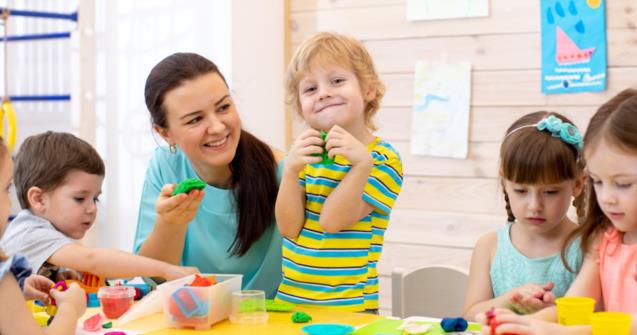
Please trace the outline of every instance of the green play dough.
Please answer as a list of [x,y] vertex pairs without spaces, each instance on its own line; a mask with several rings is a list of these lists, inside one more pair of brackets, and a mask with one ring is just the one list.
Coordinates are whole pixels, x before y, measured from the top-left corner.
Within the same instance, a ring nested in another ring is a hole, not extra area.
[[297,323],[306,323],[312,320],[312,317],[306,313],[304,312],[294,312],[291,318],[292,322]]
[[[319,156],[323,158],[319,164],[327,165],[329,164],[333,164],[334,162],[334,158],[329,158],[328,153],[324,146],[323,151],[323,153],[321,154],[312,154],[312,156]],[[327,134],[325,133],[327,132],[321,131],[321,132],[321,137],[324,142]]]
[[194,189],[203,190],[207,184],[201,180],[197,178],[191,178],[183,181],[178,184],[174,190],[172,194],[173,196],[179,194],[183,193],[187,193]]
[[261,311],[263,310],[263,300],[255,299],[247,299],[249,300],[244,300],[240,302],[239,308],[239,312],[241,313],[245,313]]
[[269,312],[292,312],[295,306],[294,304],[282,302],[280,303],[276,303],[275,301],[271,299],[267,299],[266,302],[266,310]]

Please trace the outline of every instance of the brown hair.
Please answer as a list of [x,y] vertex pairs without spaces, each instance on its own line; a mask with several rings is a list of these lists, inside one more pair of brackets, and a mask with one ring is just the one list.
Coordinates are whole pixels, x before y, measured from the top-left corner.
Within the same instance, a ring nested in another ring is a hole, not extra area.
[[362,90],[366,91],[369,86],[374,90],[375,96],[372,100],[367,102],[364,113],[366,125],[372,130],[376,129],[372,119],[378,110],[386,89],[376,71],[371,57],[363,45],[356,39],[335,33],[327,32],[321,32],[306,40],[298,46],[287,68],[285,82],[287,104],[301,116],[301,111],[298,86],[303,76],[317,64],[336,64],[346,66],[354,72],[358,79]]
[[[509,221],[514,222],[515,218],[511,209],[507,192],[504,188],[504,179],[515,183],[524,184],[552,184],[575,179],[580,175],[584,168],[584,164],[580,153],[575,146],[567,143],[547,131],[540,131],[534,125],[543,119],[552,115],[565,122],[573,124],[569,119],[558,113],[553,112],[539,111],[522,116],[510,126],[500,147],[500,177]],[[584,195],[580,194],[573,203],[577,210],[578,218],[582,218],[584,214]]]
[[[4,143],[4,140],[2,136],[0,136],[0,167],[3,166],[4,161],[3,160],[7,158],[11,159],[8,154],[9,153],[8,149]],[[0,261],[6,261],[7,257],[1,249],[0,250]],[[1,230],[0,232],[0,238],[2,237],[1,233],[3,232]]]
[[[602,139],[626,151],[637,155],[637,89],[625,89],[600,107],[590,120],[584,139],[585,152],[589,154],[594,151]],[[569,237],[570,241],[577,236],[581,236],[581,248],[584,255],[588,252],[596,236],[613,225],[603,212],[598,203],[596,194],[593,189],[591,177],[589,177],[587,188],[588,197],[587,201],[588,205],[585,217],[580,226]]]
[[[230,247],[232,254],[242,256],[249,250],[252,244],[256,242],[273,223],[274,215],[274,206],[278,189],[278,185],[276,177],[276,161],[270,147],[245,130],[241,130],[238,146],[234,157],[230,164],[230,169],[232,173],[232,187],[237,208],[238,222],[237,233],[233,242]],[[145,101],[151,116],[151,122],[159,127],[168,128],[166,113],[163,103],[167,93],[188,81],[210,73],[216,73],[227,83],[216,65],[209,60],[197,54],[191,53],[176,53],[160,61],[151,71],[146,81],[145,90]]]
[[27,194],[30,187],[37,187],[45,191],[53,190],[64,182],[67,175],[71,172],[77,170],[100,176],[105,176],[105,164],[95,149],[87,142],[69,133],[47,131],[47,132],[28,137],[23,143],[15,159],[14,172],[14,181],[18,199],[22,208],[26,209],[30,208]]

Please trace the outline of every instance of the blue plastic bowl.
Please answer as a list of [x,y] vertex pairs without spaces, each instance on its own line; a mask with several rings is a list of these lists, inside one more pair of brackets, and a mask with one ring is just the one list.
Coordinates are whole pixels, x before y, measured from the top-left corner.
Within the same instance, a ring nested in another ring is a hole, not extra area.
[[346,335],[351,333],[355,330],[351,325],[337,324],[311,324],[313,325],[308,325],[301,328],[301,331],[309,335]]

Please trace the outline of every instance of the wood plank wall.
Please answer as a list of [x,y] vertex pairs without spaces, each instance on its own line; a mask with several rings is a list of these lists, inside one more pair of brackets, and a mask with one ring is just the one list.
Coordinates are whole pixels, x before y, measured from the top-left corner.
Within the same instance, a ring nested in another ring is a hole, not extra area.
[[[299,42],[317,32],[327,30],[348,34],[362,40],[374,58],[376,66],[387,86],[387,92],[376,120],[379,135],[391,142],[400,152],[403,159],[405,176],[403,189],[392,215],[379,268],[381,276],[381,314],[391,314],[391,270],[396,267],[413,268],[435,264],[448,264],[468,269],[472,247],[479,236],[503,224],[506,217],[496,177],[498,149],[503,133],[512,121],[526,113],[538,110],[554,110],[564,113],[583,129],[598,105],[624,88],[637,85],[637,2],[633,0],[607,0],[608,90],[602,93],[585,93],[569,95],[542,95],[540,89],[541,46],[539,0],[490,0],[490,17],[448,20],[407,22],[405,0],[290,0],[289,47],[293,50]],[[443,58],[452,61],[469,61],[473,65],[469,155],[466,160],[430,158],[409,155],[410,107],[413,89],[413,68],[416,60],[438,60]],[[291,127],[293,139],[303,125],[297,119]]]

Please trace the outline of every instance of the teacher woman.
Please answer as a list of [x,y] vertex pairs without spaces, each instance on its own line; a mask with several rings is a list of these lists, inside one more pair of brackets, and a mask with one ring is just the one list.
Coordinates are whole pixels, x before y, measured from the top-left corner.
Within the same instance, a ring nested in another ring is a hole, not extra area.
[[[225,79],[215,64],[200,55],[189,53],[176,53],[162,60],[151,71],[145,84],[145,99],[154,129],[170,146],[156,149],[147,169],[144,183],[134,244],[136,253],[171,263],[197,267],[203,273],[224,273],[243,274],[243,289],[263,289],[269,297],[273,297],[281,279],[281,238],[274,222],[274,206],[279,184],[280,167],[277,161],[281,154],[274,152],[269,146],[241,128],[241,122]],[[187,178],[201,178],[207,185],[204,190],[171,196],[175,184]]]

